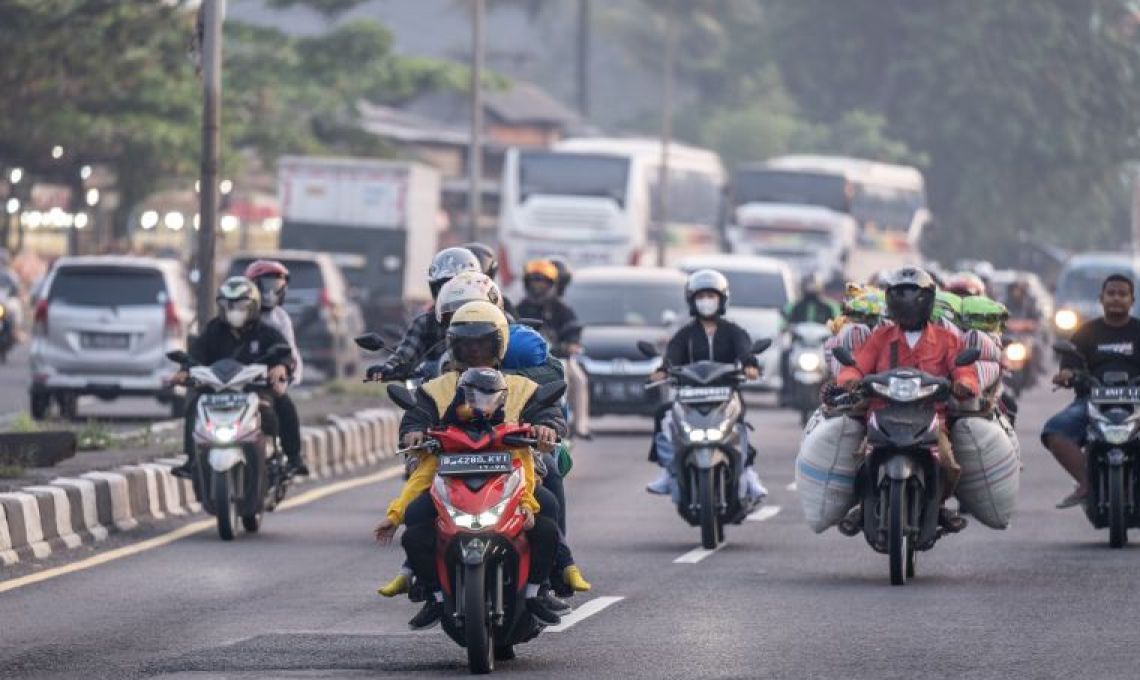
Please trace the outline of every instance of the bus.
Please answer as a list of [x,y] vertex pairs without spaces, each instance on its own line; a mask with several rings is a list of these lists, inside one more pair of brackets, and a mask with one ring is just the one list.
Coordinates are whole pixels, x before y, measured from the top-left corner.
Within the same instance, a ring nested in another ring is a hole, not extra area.
[[915,251],[921,240],[923,231],[930,221],[923,176],[917,168],[848,157],[809,155],[790,155],[771,159],[766,162],[740,165],[734,173],[731,196],[730,222],[734,221],[739,208],[754,203],[774,203],[814,205],[851,215],[860,226],[860,246],[885,251]]
[[[660,222],[658,188],[662,148],[658,140],[613,138],[573,138],[560,142],[548,150],[511,148],[505,158],[502,183],[499,234],[501,267],[507,280],[530,259],[556,256],[565,258],[572,266],[635,265],[654,260],[655,229]],[[726,173],[718,155],[711,151],[679,144],[669,145],[667,252],[670,262],[690,254],[716,251],[719,244],[717,230]]]

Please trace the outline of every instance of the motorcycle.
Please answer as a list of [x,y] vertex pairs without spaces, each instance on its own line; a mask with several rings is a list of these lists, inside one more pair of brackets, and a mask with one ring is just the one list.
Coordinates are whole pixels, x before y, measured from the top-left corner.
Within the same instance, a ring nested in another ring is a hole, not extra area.
[[[438,513],[436,562],[439,581],[444,595],[443,629],[452,640],[466,648],[471,673],[491,673],[496,660],[514,659],[514,646],[535,638],[545,628],[528,613],[525,602],[530,556],[520,504],[523,491],[523,471],[508,450],[536,445],[528,425],[502,424],[490,431],[468,432],[455,426],[429,431],[423,445],[402,451],[427,450],[439,455],[439,468],[430,492]],[[565,383],[559,382],[540,386],[521,418],[525,423],[529,411],[556,403],[565,390]],[[394,383],[388,387],[389,398],[403,410],[419,408],[414,397],[402,386]]]
[[[937,457],[941,419],[935,405],[950,398],[951,381],[913,369],[899,368],[863,377],[856,391],[858,398],[874,397],[885,402],[885,406],[870,413],[867,418],[867,439],[870,450],[859,472],[857,488],[861,489],[864,537],[873,550],[888,555],[891,585],[902,585],[915,576],[916,551],[929,551],[943,534],[939,524],[943,481]],[[955,364],[960,367],[974,363],[981,354],[978,349],[966,349],[956,357]],[[842,365],[851,366],[856,363],[849,349],[838,347],[833,354]]]
[[17,336],[16,321],[10,307],[10,303],[6,300],[0,300],[0,365],[7,362],[8,355],[17,342]]
[[1018,398],[1024,390],[1034,387],[1043,368],[1038,347],[1039,330],[1037,322],[1029,319],[1015,319],[1008,321],[1006,330],[1003,356],[1008,372],[1005,384]]
[[193,486],[196,497],[206,511],[216,517],[219,537],[227,542],[234,539],[239,518],[244,529],[251,534],[259,531],[264,512],[272,512],[287,493],[290,481],[287,464],[277,440],[276,421],[268,395],[267,364],[290,356],[292,351],[287,344],[272,348],[256,362],[246,365],[228,357],[208,366],[199,365],[184,351],[169,352],[166,357],[190,372],[187,386],[201,393],[193,435],[195,460]]
[[806,425],[812,415],[820,405],[820,390],[829,377],[829,372],[824,352],[824,343],[833,335],[826,325],[814,323],[801,323],[790,329],[791,343],[789,358],[790,371],[793,382],[789,389],[790,406],[799,411],[801,418],[801,425]]
[[1087,365],[1071,341],[1059,341],[1053,345],[1057,354],[1078,360],[1080,367],[1075,373],[1075,384],[1088,390],[1088,410],[1090,421],[1087,440],[1084,446],[1089,492],[1084,504],[1086,515],[1096,529],[1109,528],[1109,547],[1121,548],[1128,542],[1128,528],[1140,527],[1140,478],[1137,467],[1140,462],[1140,378],[1130,379],[1126,372],[1106,372],[1100,379],[1088,372]]
[[[724,541],[724,524],[741,524],[758,503],[741,497],[739,484],[746,462],[748,441],[740,426],[743,403],[740,394],[740,384],[746,380],[740,365],[700,361],[686,366],[667,367],[667,380],[645,384],[647,391],[668,383],[674,389],[672,440],[675,448],[673,471],[679,489],[678,512],[690,525],[701,527],[702,547],[712,550]],[[642,341],[636,346],[648,359],[660,356],[653,343]],[[754,342],[752,354],[761,354],[771,346],[771,339]]]

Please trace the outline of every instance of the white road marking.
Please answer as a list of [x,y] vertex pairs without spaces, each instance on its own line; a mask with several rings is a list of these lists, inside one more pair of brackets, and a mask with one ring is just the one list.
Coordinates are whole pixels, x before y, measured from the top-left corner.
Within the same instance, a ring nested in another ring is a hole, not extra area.
[[[197,521],[156,537],[93,556],[83,560],[22,577],[0,582],[0,593],[6,592],[68,574],[89,569],[103,564],[161,547],[186,537],[214,527],[217,522],[212,518]],[[331,495],[397,477],[404,473],[404,465],[397,465],[366,476],[324,486],[286,500],[278,508],[284,510],[306,505]]]
[[603,596],[590,600],[570,613],[561,617],[561,623],[557,626],[547,628],[545,632],[554,633],[563,632],[584,620],[599,613],[610,606],[624,600],[624,596]]
[[781,510],[781,506],[764,506],[755,511],[748,516],[747,520],[750,521],[762,522],[772,518],[779,514]]
[[715,548],[710,550],[702,548],[695,549],[677,558],[673,562],[676,564],[696,564],[723,548],[728,543],[722,542]]
[[797,483],[794,481],[790,483],[785,487],[787,491],[791,491],[793,492],[797,490]]

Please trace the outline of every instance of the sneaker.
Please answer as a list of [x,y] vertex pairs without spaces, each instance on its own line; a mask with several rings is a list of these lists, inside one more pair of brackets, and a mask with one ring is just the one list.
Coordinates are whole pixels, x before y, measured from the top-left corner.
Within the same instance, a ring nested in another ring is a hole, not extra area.
[[192,460],[188,457],[187,461],[181,465],[171,469],[171,474],[177,478],[186,479],[193,479],[193,472],[194,468]]
[[750,498],[757,502],[764,500],[768,494],[768,490],[763,485],[758,475],[752,466],[745,468],[741,478],[742,483],[741,488],[742,493],[746,498]]
[[663,469],[659,477],[655,480],[647,485],[646,489],[649,493],[657,495],[670,495],[672,487],[672,476],[668,471]]
[[584,579],[580,569],[575,564],[567,567],[563,570],[562,577],[563,582],[573,591],[578,592],[586,592],[590,591],[592,587],[590,583]]
[[401,573],[386,584],[380,587],[377,591],[379,595],[389,598],[395,597],[401,594],[408,593],[410,589],[410,578],[405,574]]
[[537,597],[543,600],[543,604],[550,610],[560,615],[568,613],[572,610],[572,606],[564,600],[558,597],[548,588],[544,588]]
[[424,604],[419,613],[409,621],[409,627],[413,630],[423,630],[431,628],[438,624],[441,620],[444,609],[443,603],[436,600],[435,597],[429,597]]
[[[543,625],[550,626],[558,626],[561,622],[561,618],[557,613],[553,611],[538,597],[526,598],[526,607],[528,611],[537,622]],[[442,604],[440,608],[442,611]]]
[[1058,509],[1066,509],[1081,505],[1086,499],[1088,495],[1087,490],[1081,490],[1079,487],[1070,494],[1058,502],[1055,506]]
[[288,468],[288,474],[291,476],[310,476],[310,470],[302,460],[295,463],[290,462]]

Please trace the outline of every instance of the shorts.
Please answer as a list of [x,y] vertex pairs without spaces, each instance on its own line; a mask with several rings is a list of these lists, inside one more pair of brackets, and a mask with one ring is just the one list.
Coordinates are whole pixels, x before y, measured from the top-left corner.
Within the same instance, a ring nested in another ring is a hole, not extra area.
[[1060,435],[1080,445],[1085,442],[1089,423],[1088,403],[1086,398],[1078,397],[1070,404],[1046,421],[1041,434],[1043,444],[1047,436],[1053,434]]

